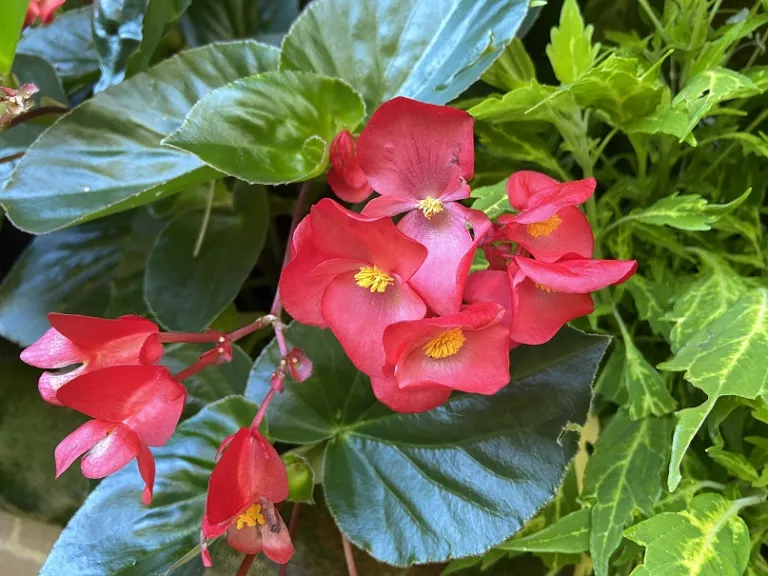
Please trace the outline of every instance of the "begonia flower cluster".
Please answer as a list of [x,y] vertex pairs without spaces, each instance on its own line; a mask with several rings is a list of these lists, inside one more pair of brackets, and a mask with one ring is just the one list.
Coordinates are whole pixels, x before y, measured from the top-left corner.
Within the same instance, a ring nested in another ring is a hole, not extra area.
[[[329,184],[341,200],[354,203],[367,202],[359,214],[328,198],[317,203],[295,231],[290,260],[281,277],[280,294],[286,311],[303,324],[331,329],[354,365],[370,377],[375,396],[398,412],[421,412],[445,403],[453,391],[493,395],[510,382],[509,349],[521,344],[536,345],[549,341],[565,323],[594,311],[591,292],[626,281],[635,271],[637,262],[592,259],[594,239],[588,220],[577,206],[587,201],[595,190],[595,179],[561,183],[535,171],[512,173],[506,185],[511,211],[493,224],[483,212],[466,206],[474,170],[473,118],[463,111],[397,97],[376,110],[356,141],[350,132],[339,133],[332,146]],[[470,274],[475,252],[482,247],[491,266]]]

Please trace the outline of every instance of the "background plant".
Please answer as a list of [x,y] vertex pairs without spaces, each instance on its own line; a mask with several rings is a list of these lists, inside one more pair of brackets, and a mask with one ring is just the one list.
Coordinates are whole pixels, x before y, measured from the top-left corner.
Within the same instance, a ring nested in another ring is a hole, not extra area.
[[[368,113],[394,94],[462,107],[476,118],[475,206],[494,216],[509,210],[502,180],[515,169],[535,168],[562,180],[596,176],[600,189],[586,211],[596,234],[597,257],[639,260],[640,272],[626,285],[597,294],[597,311],[577,327],[615,336],[595,381],[591,417],[582,431],[582,453],[568,470],[554,500],[520,491],[494,478],[521,474],[534,430],[521,414],[553,418],[545,436],[554,438],[568,422],[582,422],[589,402],[588,388],[607,341],[565,330],[550,346],[513,353],[514,386],[491,406],[475,402],[449,429],[464,441],[437,459],[428,433],[397,436],[408,417],[387,416],[359,384],[357,373],[327,333],[295,325],[288,334],[315,362],[315,377],[275,398],[268,432],[297,463],[296,470],[324,482],[315,506],[302,505],[294,570],[299,573],[344,573],[340,541],[323,501],[344,533],[381,560],[401,565],[477,554],[519,532],[484,555],[453,561],[445,571],[515,574],[557,573],[650,574],[763,574],[768,450],[766,442],[767,302],[763,224],[767,141],[764,135],[766,4],[706,0],[549,2],[523,40],[511,39],[526,14],[526,1],[436,3],[316,0],[293,25],[279,50],[238,37],[279,41],[300,12],[292,2],[154,2],[114,19],[124,1],[66,10],[51,26],[27,30],[16,53],[0,40],[0,75],[13,71],[9,84],[33,81],[40,87],[34,111],[0,135],[0,200],[12,222],[33,239],[5,223],[2,229],[0,315],[2,392],[0,498],[6,508],[65,523],[92,487],[72,472],[53,484],[50,453],[78,419],[42,404],[33,385],[37,374],[18,363],[18,345],[28,345],[46,329],[45,313],[59,311],[109,316],[143,312],[174,330],[233,329],[267,311],[279,274],[287,228],[299,186],[283,184],[314,179],[312,201],[322,196],[328,144],[338,130],[363,120],[343,115],[359,93]],[[102,482],[69,524],[42,573],[192,573],[204,487],[218,440],[252,418],[252,400],[259,401],[280,354],[253,335],[229,365],[201,372],[191,385],[186,422],[158,458],[157,508],[141,509],[135,469]],[[572,432],[553,444],[535,474],[534,489],[557,487],[577,446]],[[442,499],[454,497],[459,511],[476,516],[480,529],[441,549],[433,534],[450,531],[451,517],[423,516]],[[195,103],[220,86],[204,103],[203,127],[212,138],[180,146],[203,158],[160,143],[180,126]],[[465,458],[490,454],[477,431],[483,423],[503,431],[480,480]],[[345,503],[344,494],[361,490],[382,507],[364,527]],[[286,119],[299,127],[276,156],[266,144]],[[167,355],[175,371],[194,360],[200,350],[182,345]],[[402,572],[357,553],[361,574]],[[213,552],[222,573],[236,565],[222,545]],[[259,110],[259,120],[245,122],[233,110]],[[298,100],[310,103],[310,116],[293,117]],[[429,413],[417,421],[437,428],[439,417]],[[259,560],[251,574],[275,570]]]

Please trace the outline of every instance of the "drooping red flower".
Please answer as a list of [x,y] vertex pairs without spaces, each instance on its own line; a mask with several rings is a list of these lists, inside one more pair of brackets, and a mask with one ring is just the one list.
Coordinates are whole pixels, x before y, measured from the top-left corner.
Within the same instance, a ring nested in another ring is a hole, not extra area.
[[536,259],[545,262],[554,262],[565,257],[591,258],[594,246],[594,239],[588,220],[576,206],[585,202],[594,192],[596,185],[594,178],[577,181],[561,183],[541,173],[530,171],[522,171],[511,175],[506,185],[509,202],[519,213],[512,215],[502,215],[497,219],[505,228],[508,237],[531,253]]
[[288,372],[293,380],[297,382],[303,382],[311,376],[313,368],[313,363],[305,354],[301,348],[293,348],[285,358]]
[[66,437],[55,449],[56,477],[60,476],[82,454],[81,470],[87,478],[103,478],[121,469],[136,457],[140,473],[145,483],[142,499],[145,504],[151,503],[155,471],[155,464],[148,446],[163,446],[174,432],[186,400],[186,388],[175,380],[165,366],[115,366],[86,373],[60,387],[57,396],[61,404],[94,418]]
[[398,387],[402,390],[434,389],[437,385],[452,390],[484,394],[493,394],[509,383],[508,329],[501,324],[504,311],[500,305],[483,303],[470,305],[454,315],[395,323],[386,329],[384,335],[384,343],[387,359],[387,373],[392,374]]
[[24,25],[25,27],[31,25],[39,18],[40,21],[45,24],[49,24],[53,22],[56,10],[65,3],[65,0],[30,0],[27,10]]
[[206,544],[206,538],[216,538],[227,532],[227,541],[232,548],[246,554],[256,554],[262,551],[273,561],[284,564],[291,558],[294,549],[288,529],[273,505],[287,499],[289,489],[287,475],[284,465],[274,448],[257,430],[243,427],[234,435],[224,440],[219,450],[221,457],[215,465],[209,481],[205,512],[202,520],[201,535],[201,546],[204,565],[210,567],[212,563]]
[[424,302],[408,283],[410,279],[426,258],[426,249],[400,232],[389,218],[367,218],[348,211],[330,199],[323,199],[312,207],[310,215],[299,224],[293,238],[293,258],[282,273],[279,289],[284,308],[296,320],[307,325],[330,327],[351,360],[360,370],[370,375],[381,375],[385,360],[382,342],[384,329],[394,322],[423,318],[427,312]]
[[25,363],[39,368],[56,369],[81,364],[79,368],[63,373],[44,372],[39,379],[39,391],[45,401],[55,405],[62,405],[57,398],[57,390],[78,376],[103,368],[122,365],[153,364],[162,357],[163,348],[157,337],[160,328],[152,322],[137,316],[126,316],[113,320],[76,315],[50,313],[48,318],[52,326],[43,336],[21,353],[21,358]]
[[[488,269],[474,272],[469,275],[465,288],[464,297],[465,301],[470,304],[487,303],[494,303],[500,305],[505,311],[500,323],[508,329],[512,328],[512,299],[510,275],[507,270]],[[509,267],[513,269],[512,276],[517,268],[515,264],[510,262]]]
[[354,136],[346,130],[339,133],[334,139],[330,148],[330,157],[331,167],[328,173],[328,182],[334,192],[341,200],[351,203],[363,202],[371,195],[372,189],[368,182],[366,175],[360,167],[356,154],[356,148]]
[[423,103],[397,96],[377,109],[358,139],[358,159],[371,185],[381,196],[370,201],[362,212],[371,217],[393,216],[407,211],[398,224],[399,230],[428,248],[428,256],[424,264],[411,278],[411,284],[435,312],[442,315],[457,313],[460,308],[464,282],[470,267],[475,248],[490,228],[490,220],[483,212],[466,208],[457,201],[469,197],[470,191],[466,181],[474,175],[473,118],[462,110]]
[[623,283],[633,275],[637,267],[637,261],[577,259],[559,261],[555,263],[546,263],[523,257],[517,256],[509,270],[512,304],[512,326],[510,337],[515,342],[536,345],[549,341],[565,323],[576,318],[593,313],[594,305],[590,293],[612,285]]

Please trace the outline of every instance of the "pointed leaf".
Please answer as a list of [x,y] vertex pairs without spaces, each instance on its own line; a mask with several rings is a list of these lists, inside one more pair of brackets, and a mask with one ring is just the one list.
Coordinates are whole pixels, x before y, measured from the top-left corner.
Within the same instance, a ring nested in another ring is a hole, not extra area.
[[576,80],[591,68],[599,50],[599,45],[592,45],[591,39],[594,30],[591,25],[585,27],[579,7],[576,0],[565,0],[560,16],[559,26],[551,29],[551,43],[547,46],[546,51],[556,77],[563,84],[568,84]]
[[500,56],[482,76],[483,81],[506,92],[524,85],[536,78],[534,65],[522,42],[519,38],[514,38],[507,46]]
[[471,191],[471,198],[477,198],[472,205],[473,209],[480,210],[486,213],[492,220],[504,213],[511,212],[512,209],[509,203],[506,190],[506,178],[496,184],[492,185],[474,188]]
[[710,397],[707,401],[698,406],[681,410],[675,413],[677,421],[673,436],[672,447],[668,475],[668,489],[673,492],[682,481],[681,466],[683,458],[695,436],[714,407],[717,397]]
[[571,513],[563,517],[556,522],[537,532],[526,537],[511,540],[497,547],[503,550],[518,551],[539,553],[543,552],[574,553],[585,552],[589,550],[590,534],[590,509],[583,509]]
[[101,77],[93,89],[97,93],[122,82],[125,76],[129,58],[139,46],[142,39],[143,21],[149,0],[100,0],[94,5],[93,18],[93,35],[100,62]]
[[635,274],[625,284],[632,296],[640,319],[648,322],[653,332],[669,341],[671,329],[671,322],[665,316],[667,310],[668,288],[660,283],[652,281],[639,274]]
[[668,390],[667,385],[662,376],[647,361],[641,352],[635,345],[631,337],[625,337],[624,342],[625,346],[626,358],[623,375],[624,381],[629,397],[627,404],[629,415],[632,420],[639,420],[650,415],[661,416],[674,411],[677,407],[677,403]]
[[736,199],[726,204],[720,205],[708,204],[706,200],[698,195],[671,195],[658,201],[648,208],[636,209],[625,218],[648,224],[658,226],[669,226],[683,230],[710,230],[712,224],[744,203],[751,191],[750,189]]

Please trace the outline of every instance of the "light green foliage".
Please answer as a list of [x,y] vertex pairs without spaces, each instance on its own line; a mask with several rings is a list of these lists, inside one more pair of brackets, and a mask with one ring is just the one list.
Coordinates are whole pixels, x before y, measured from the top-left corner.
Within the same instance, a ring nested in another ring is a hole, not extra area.
[[743,195],[729,203],[722,205],[707,204],[707,200],[698,195],[672,195],[662,199],[647,208],[637,210],[628,215],[624,220],[632,220],[657,226],[668,226],[684,230],[711,230],[711,225],[743,204],[752,190],[747,190]]
[[485,82],[501,90],[508,91],[523,86],[536,78],[534,65],[521,40],[515,37],[507,46],[502,54],[483,75],[481,79]]
[[591,68],[599,50],[599,45],[592,45],[593,26],[585,26],[578,4],[576,0],[566,0],[561,11],[559,27],[551,30],[551,42],[547,47],[546,52],[558,80],[563,84],[568,84],[576,80]]
[[470,198],[477,198],[472,205],[474,209],[481,210],[487,214],[492,219],[497,217],[501,214],[512,211],[508,199],[506,189],[506,179],[496,184],[472,189]]
[[623,374],[623,380],[628,393],[627,405],[631,419],[638,420],[651,415],[662,416],[675,410],[677,403],[671,395],[664,380],[654,367],[650,365],[628,334],[626,334],[624,340],[626,356]]
[[2,12],[0,20],[0,80],[11,71],[17,45],[26,13],[29,0],[10,0],[2,4]]
[[706,576],[710,575],[739,576],[743,574],[749,557],[750,542],[747,527],[742,519],[737,515],[744,503],[739,501],[732,502],[717,494],[703,494],[694,498],[689,510],[678,512],[664,512],[630,528],[624,533],[627,538],[646,547],[644,563],[632,573],[636,576]]

